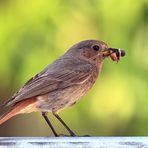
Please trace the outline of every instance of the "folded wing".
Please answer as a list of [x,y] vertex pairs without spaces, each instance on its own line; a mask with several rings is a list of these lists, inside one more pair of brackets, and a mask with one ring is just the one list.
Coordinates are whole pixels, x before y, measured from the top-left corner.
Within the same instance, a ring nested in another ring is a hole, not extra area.
[[65,58],[67,59],[62,59],[62,61],[59,59],[50,65],[40,73],[38,74],[27,82],[13,97],[5,102],[5,105],[11,105],[19,102],[23,100],[38,96],[43,95],[49,93],[58,89],[63,89],[69,87],[73,85],[80,85],[89,79],[92,74],[93,65],[92,65],[88,62],[81,60],[74,60],[70,58]]

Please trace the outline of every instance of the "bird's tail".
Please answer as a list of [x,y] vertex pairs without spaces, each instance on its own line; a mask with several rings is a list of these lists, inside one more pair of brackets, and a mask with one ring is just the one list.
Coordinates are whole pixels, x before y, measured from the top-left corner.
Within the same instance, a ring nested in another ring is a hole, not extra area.
[[0,117],[0,125],[7,121],[9,119],[16,115],[23,113],[29,113],[35,111],[37,111],[36,104],[36,99],[34,98],[30,98],[32,99],[28,99],[20,102],[15,105],[9,110],[6,112],[1,116]]
[[16,108],[12,109],[11,109],[5,112],[5,113],[0,116],[0,125],[7,121],[7,120],[11,118],[17,114],[17,112]]
[[0,109],[2,109],[6,107],[7,106],[8,106],[9,101],[10,103],[10,99],[7,99],[7,100],[0,104]]

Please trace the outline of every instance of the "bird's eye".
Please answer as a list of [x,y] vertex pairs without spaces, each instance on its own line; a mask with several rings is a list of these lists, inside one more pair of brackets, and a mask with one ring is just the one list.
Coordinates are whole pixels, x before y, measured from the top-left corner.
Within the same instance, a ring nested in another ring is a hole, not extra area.
[[100,47],[98,45],[94,45],[93,48],[95,51],[99,51]]

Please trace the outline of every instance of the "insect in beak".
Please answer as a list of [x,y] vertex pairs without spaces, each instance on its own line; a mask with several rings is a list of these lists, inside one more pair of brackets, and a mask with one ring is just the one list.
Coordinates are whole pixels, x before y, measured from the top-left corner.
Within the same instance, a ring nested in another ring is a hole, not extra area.
[[121,57],[125,56],[126,52],[125,54],[125,51],[119,48],[119,49],[112,48],[108,48],[108,49],[110,52],[110,56],[112,60],[117,62],[120,61]]

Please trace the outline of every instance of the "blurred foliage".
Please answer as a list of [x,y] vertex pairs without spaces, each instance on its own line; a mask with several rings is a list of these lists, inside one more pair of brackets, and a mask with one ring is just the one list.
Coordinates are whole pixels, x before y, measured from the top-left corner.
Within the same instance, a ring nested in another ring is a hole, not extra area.
[[[89,39],[98,39],[107,42],[110,47],[122,48],[127,51],[127,56],[120,61],[117,65],[109,59],[105,61],[101,76],[92,90],[81,101],[71,108],[64,110],[60,114],[70,127],[79,135],[88,134],[96,136],[105,135],[114,135],[118,136],[129,135],[147,135],[148,131],[147,126],[148,122],[148,118],[147,114],[148,110],[148,43],[148,0],[126,0],[122,1],[114,0],[83,0],[79,1],[69,0],[37,0],[0,0],[0,83],[0,90],[1,102],[5,99],[9,98],[16,91],[31,77],[40,71],[59,56],[65,52],[70,46],[82,40]],[[42,136],[51,135],[51,132],[39,113],[33,113],[26,115],[21,115],[17,116],[0,126],[0,136]],[[60,133],[65,131],[59,122],[49,114],[50,119]]]

